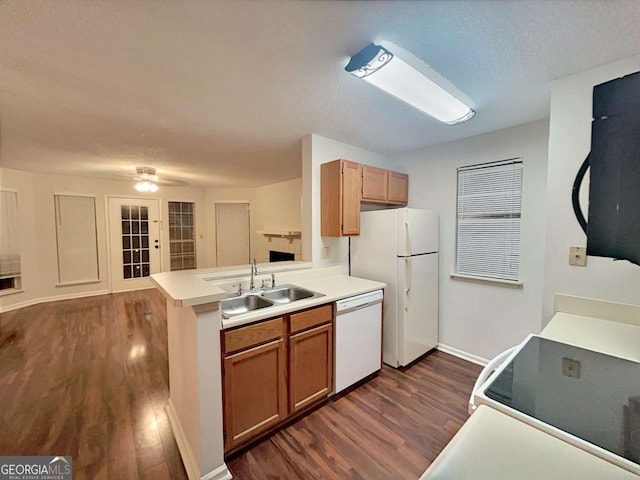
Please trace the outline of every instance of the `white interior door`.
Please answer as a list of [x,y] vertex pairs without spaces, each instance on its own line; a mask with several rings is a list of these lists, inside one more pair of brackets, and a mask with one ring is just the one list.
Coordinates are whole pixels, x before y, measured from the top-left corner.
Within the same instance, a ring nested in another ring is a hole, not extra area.
[[250,212],[249,203],[216,203],[216,266],[247,265],[250,261]]
[[161,271],[161,246],[159,210],[159,201],[155,199],[122,198],[110,197],[108,200],[109,216],[111,291],[122,291],[153,287],[149,275]]

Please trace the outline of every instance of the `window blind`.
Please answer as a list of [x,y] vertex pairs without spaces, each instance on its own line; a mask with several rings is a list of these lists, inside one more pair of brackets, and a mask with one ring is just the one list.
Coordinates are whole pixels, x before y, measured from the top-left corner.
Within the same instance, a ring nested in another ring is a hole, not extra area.
[[71,283],[79,283],[99,280],[96,224],[95,198],[90,196],[67,194],[54,194],[56,213],[56,226],[59,280],[60,284]]
[[0,290],[20,288],[20,283],[21,269],[19,227],[18,208],[18,196],[16,191],[6,190],[0,190]]
[[520,249],[520,226],[522,199],[523,165],[521,158],[459,168],[457,172],[458,177],[457,198],[457,231],[456,270],[458,274],[511,281],[519,281]]

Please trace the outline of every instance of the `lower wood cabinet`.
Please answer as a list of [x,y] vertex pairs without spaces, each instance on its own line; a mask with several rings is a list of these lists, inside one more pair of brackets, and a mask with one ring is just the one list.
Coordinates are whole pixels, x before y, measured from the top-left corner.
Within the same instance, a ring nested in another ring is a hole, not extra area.
[[233,450],[266,431],[276,426],[287,418],[329,395],[333,389],[333,303],[222,332],[221,337],[223,360],[223,403],[225,452]]
[[290,329],[292,333],[297,331],[296,325],[310,325],[311,329],[292,334],[289,338],[289,373],[290,377],[289,390],[289,411],[294,413],[323,398],[330,394],[333,389],[333,331],[332,320],[333,314],[331,304],[291,316]]
[[287,387],[286,380],[287,358],[284,319],[280,317],[236,329],[222,332],[223,362],[223,373],[224,432],[225,450],[229,450],[243,443],[280,422],[287,416]]

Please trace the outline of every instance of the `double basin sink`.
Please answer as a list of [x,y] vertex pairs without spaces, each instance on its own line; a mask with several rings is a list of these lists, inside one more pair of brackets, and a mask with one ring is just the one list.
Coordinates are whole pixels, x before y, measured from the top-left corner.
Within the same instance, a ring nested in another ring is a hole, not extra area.
[[221,307],[222,317],[227,319],[235,316],[244,314],[252,311],[302,300],[324,296],[324,294],[307,290],[297,286],[289,284],[285,284],[271,289],[250,291],[242,294],[238,296],[225,299],[220,301]]

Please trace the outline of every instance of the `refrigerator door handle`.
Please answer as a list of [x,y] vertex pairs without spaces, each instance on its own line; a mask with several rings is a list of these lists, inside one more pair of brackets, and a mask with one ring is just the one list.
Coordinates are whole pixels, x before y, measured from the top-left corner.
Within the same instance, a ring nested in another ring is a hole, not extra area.
[[[412,274],[411,259],[409,258],[404,258],[406,267],[405,272],[405,273],[407,277],[405,281],[405,285],[408,287],[405,290],[405,296],[409,297],[408,296],[412,286]],[[405,302],[405,311],[408,311],[408,302]]]
[[406,232],[405,243],[406,251],[406,255],[412,255],[411,244],[410,225],[408,221],[406,220],[405,219],[404,224]]

